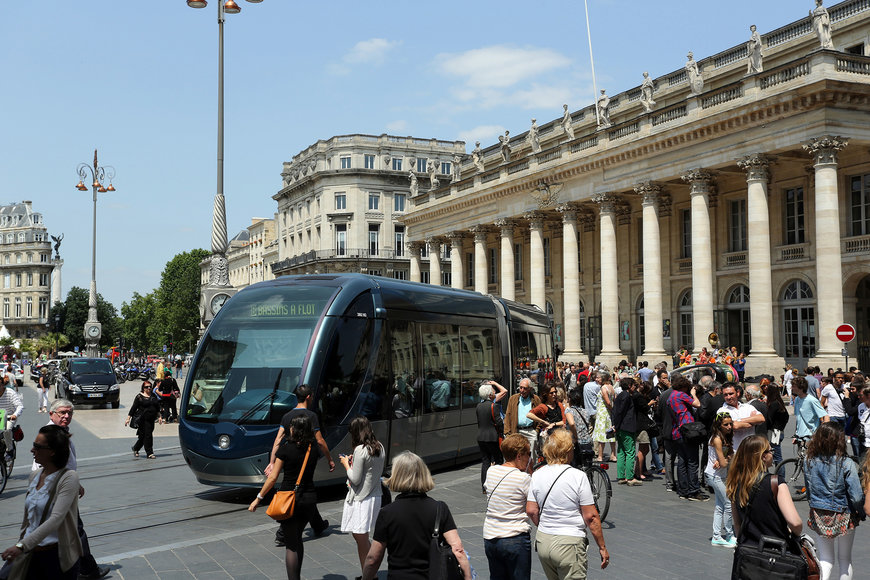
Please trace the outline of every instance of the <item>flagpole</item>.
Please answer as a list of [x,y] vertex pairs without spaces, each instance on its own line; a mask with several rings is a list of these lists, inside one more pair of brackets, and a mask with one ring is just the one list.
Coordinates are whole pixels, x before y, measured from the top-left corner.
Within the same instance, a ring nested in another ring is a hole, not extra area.
[[595,109],[597,124],[600,125],[601,121],[597,105],[597,97],[598,93],[595,74],[594,61],[592,47],[591,33],[588,8],[588,0],[584,0],[587,29],[587,36],[589,47],[589,53],[591,66],[593,87],[593,104]]

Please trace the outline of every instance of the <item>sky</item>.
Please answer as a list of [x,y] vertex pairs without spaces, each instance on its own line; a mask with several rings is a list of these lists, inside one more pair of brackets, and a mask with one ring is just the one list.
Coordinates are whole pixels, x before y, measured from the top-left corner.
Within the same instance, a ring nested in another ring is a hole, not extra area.
[[[97,290],[119,309],[136,292],[144,295],[158,286],[164,266],[176,254],[198,248],[210,249],[212,209],[216,186],[218,25],[216,0],[203,9],[191,9],[184,0],[49,2],[6,2],[0,20],[0,71],[4,80],[0,94],[0,204],[31,200],[53,236],[63,233],[63,297],[72,286],[88,288],[91,275],[92,193],[76,191],[78,163],[92,163],[95,147],[101,164],[115,168],[115,192],[100,194],[97,206]],[[272,217],[278,207],[272,197],[281,187],[282,163],[318,140],[351,133],[404,135],[466,141],[469,153],[477,140],[489,147],[506,128],[516,135],[527,130],[533,117],[541,125],[561,116],[563,102],[575,111],[592,104],[595,97],[583,1],[573,0],[411,3],[387,2],[307,2],[272,0],[255,3],[237,0],[243,10],[225,23],[225,150],[224,183],[229,238],[251,223],[251,217]],[[596,83],[612,96],[640,85],[645,70],[654,78],[682,69],[690,49],[699,61],[749,40],[751,23],[763,34],[806,16],[815,3],[790,0],[733,0],[727,3],[672,0],[588,0]]]

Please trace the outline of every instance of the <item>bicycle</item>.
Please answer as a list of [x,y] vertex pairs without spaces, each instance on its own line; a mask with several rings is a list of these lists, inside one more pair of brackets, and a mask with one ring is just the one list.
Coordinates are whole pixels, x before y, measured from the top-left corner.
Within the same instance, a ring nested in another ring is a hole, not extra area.
[[785,472],[785,481],[790,491],[791,496],[793,500],[802,500],[806,498],[807,492],[803,470],[807,443],[810,437],[796,437],[794,441],[796,457],[784,460],[775,465],[774,473]]
[[0,455],[3,459],[0,463],[0,494],[4,491],[9,478],[11,475],[14,464],[16,453],[16,444],[13,438],[11,451],[7,452],[7,446],[5,442],[4,437],[0,434]]

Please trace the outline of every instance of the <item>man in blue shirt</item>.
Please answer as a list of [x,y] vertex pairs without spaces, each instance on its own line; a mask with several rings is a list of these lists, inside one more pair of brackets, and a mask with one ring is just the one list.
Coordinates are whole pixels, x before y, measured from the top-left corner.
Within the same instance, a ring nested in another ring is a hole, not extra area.
[[537,436],[533,421],[527,417],[532,408],[542,403],[540,398],[533,394],[531,380],[523,377],[518,384],[518,392],[510,397],[508,401],[504,421],[504,427],[505,435],[516,433],[523,435],[529,442],[532,454],[530,459],[533,466],[536,459],[535,445]]
[[792,390],[795,397],[795,413],[796,425],[795,438],[810,437],[822,422],[829,422],[829,416],[819,401],[814,397],[808,397],[808,384],[805,378],[800,376],[793,379],[792,384]]

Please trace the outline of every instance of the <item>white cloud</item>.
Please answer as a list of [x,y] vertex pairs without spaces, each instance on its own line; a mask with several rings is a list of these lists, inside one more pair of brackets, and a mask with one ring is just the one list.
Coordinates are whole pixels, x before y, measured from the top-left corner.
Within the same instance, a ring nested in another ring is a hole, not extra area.
[[465,141],[469,148],[473,148],[475,142],[480,141],[483,143],[489,143],[496,140],[497,136],[502,135],[506,129],[500,125],[481,125],[466,131],[461,131],[458,137],[460,140]]
[[397,134],[406,132],[408,125],[407,121],[403,120],[397,120],[386,124],[386,128],[390,133]]
[[381,38],[375,38],[358,42],[343,58],[343,62],[357,64],[364,63],[375,64],[377,65],[382,64],[387,53],[402,43],[399,41],[391,41]]
[[456,54],[443,53],[436,57],[436,65],[442,73],[451,76],[464,78],[466,87],[479,89],[492,88],[507,88],[552,70],[570,66],[571,59],[551,49],[530,47],[523,48],[504,45],[496,45],[471,50]]

